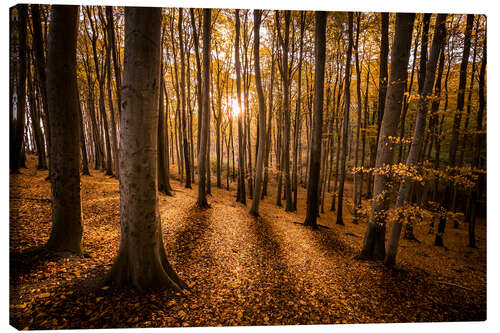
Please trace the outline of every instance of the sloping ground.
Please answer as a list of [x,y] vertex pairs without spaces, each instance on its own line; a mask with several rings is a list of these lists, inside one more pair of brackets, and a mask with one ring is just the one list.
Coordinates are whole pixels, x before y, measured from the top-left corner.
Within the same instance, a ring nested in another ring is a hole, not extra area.
[[197,189],[185,189],[177,180],[172,180],[175,197],[159,196],[166,250],[172,265],[192,289],[181,294],[173,295],[165,290],[138,296],[133,290],[115,290],[100,286],[100,280],[109,269],[119,248],[119,204],[118,181],[94,170],[91,177],[82,176],[82,197],[85,257],[49,254],[40,247],[47,241],[50,230],[50,185],[44,179],[48,173],[31,169],[23,169],[21,175],[11,175],[10,194],[10,323],[20,329],[193,326],[393,322],[485,320],[486,314],[486,234],[484,221],[478,226],[479,250],[466,249],[466,226],[447,228],[445,239],[447,249],[432,247],[432,235],[427,235],[428,225],[418,226],[415,232],[421,243],[402,241],[397,269],[385,269],[382,264],[352,259],[359,251],[366,224],[352,225],[348,208],[344,211],[346,227],[335,226],[334,213],[321,214],[320,224],[330,227],[312,230],[295,223],[304,220],[305,191],[299,193],[299,214],[288,213],[274,205],[273,193],[261,204],[262,217],[255,218],[248,214],[248,208],[234,201],[234,188],[231,192],[213,187],[209,201],[212,208],[205,210],[195,208]]

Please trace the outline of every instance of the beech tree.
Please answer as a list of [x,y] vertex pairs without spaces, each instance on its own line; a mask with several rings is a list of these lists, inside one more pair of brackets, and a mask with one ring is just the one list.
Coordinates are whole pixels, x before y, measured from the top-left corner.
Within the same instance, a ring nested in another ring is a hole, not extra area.
[[309,173],[310,176],[307,193],[307,210],[304,225],[317,228],[318,205],[319,193],[318,188],[320,175],[321,147],[322,129],[324,83],[325,71],[326,35],[326,28],[327,12],[317,11],[315,14],[315,64],[314,97],[313,134],[310,156]]
[[262,85],[260,63],[260,53],[259,49],[260,39],[260,28],[262,11],[258,10],[254,10],[254,64],[255,78],[258,97],[259,113],[259,132],[256,164],[254,192],[250,213],[255,216],[259,215],[258,210],[259,204],[261,197],[262,179],[263,171],[266,129],[266,110],[265,99]]
[[344,100],[345,108],[343,118],[343,128],[342,139],[343,137],[342,146],[342,154],[340,175],[338,197],[338,203],[336,224],[344,225],[343,218],[343,201],[346,166],[346,161],[348,153],[347,146],[349,131],[350,95],[351,69],[351,63],[353,43],[353,12],[348,12],[348,38],[349,42],[347,50],[346,64],[345,67]]
[[142,292],[152,288],[167,288],[178,290],[186,287],[185,283],[179,278],[169,263],[164,249],[160,215],[158,207],[156,174],[157,170],[157,156],[158,96],[160,84],[160,50],[161,8],[140,8],[126,7],[125,12],[125,37],[124,74],[122,91],[123,107],[121,114],[120,147],[120,213],[121,235],[119,252],[106,281],[115,286],[131,285]]
[[211,9],[203,9],[203,33],[202,37],[203,41],[203,58],[202,89],[202,118],[201,120],[202,124],[201,128],[200,147],[198,155],[198,195],[197,206],[203,208],[208,208],[209,206],[206,197],[207,191],[206,187],[208,158],[208,139],[210,108],[209,92],[210,86],[209,80],[210,76],[210,54],[211,32]]
[[388,176],[382,171],[393,162],[393,142],[388,138],[395,135],[400,117],[403,96],[407,79],[407,69],[415,14],[409,13],[398,13],[396,16],[395,32],[391,54],[391,67],[387,94],[378,143],[376,163],[375,165],[376,169],[381,171],[375,174],[373,188],[372,216],[368,222],[363,242],[363,248],[358,258],[365,259],[383,260],[385,256],[385,233],[386,227],[385,222],[388,203],[386,184],[388,180]]
[[80,144],[79,105],[76,75],[76,53],[77,33],[79,6],[52,5],[51,10],[51,19],[48,37],[47,62],[47,96],[49,117],[50,137],[49,157],[52,162],[50,170],[51,174],[52,212],[52,229],[46,247],[55,251],[69,251],[78,254],[82,254],[82,234],[83,230],[81,213],[80,190]]
[[[418,105],[417,117],[414,132],[413,138],[406,164],[407,167],[411,167],[418,162],[419,155],[423,145],[423,139],[429,102],[431,101],[432,90],[434,86],[435,74],[439,56],[442,49],[446,31],[445,23],[447,14],[439,14],[436,19],[436,23],[429,60],[426,66],[426,73]],[[396,209],[400,209],[400,218],[393,223],[387,251],[384,261],[386,265],[391,266],[395,264],[397,248],[403,222],[404,214],[405,204],[409,194],[412,181],[404,179],[401,183],[396,204]]]
[[12,173],[19,173],[24,131],[26,108],[26,58],[27,54],[26,50],[27,20],[27,5],[18,5],[10,11],[17,11],[17,16],[11,15],[11,20],[10,24],[11,30],[15,31],[12,35],[10,43],[11,45],[11,53],[10,64],[11,68],[10,77],[10,117],[11,126],[10,139],[10,169]]

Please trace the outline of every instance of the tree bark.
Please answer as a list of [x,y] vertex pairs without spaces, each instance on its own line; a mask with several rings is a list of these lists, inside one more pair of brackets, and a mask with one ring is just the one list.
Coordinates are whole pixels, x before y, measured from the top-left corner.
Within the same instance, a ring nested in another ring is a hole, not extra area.
[[164,250],[160,216],[158,207],[156,173],[158,109],[158,94],[159,88],[161,8],[141,8],[125,7],[125,36],[124,77],[122,96],[124,106],[121,113],[120,150],[120,212],[121,236],[119,252],[107,278],[108,283],[120,287],[131,285],[141,292],[151,289],[164,288],[179,290],[186,287],[169,264]]
[[[357,101],[358,110],[357,115],[356,139],[354,155],[354,167],[358,167],[358,156],[360,141],[360,133],[362,116],[361,91],[361,73],[359,61],[359,37],[360,29],[361,13],[358,13],[357,17],[356,32],[355,55],[356,73],[357,77],[356,81]],[[360,208],[358,196],[360,196],[360,192],[358,192],[359,175],[358,171],[353,174],[353,214],[352,223],[357,224],[358,222],[358,208]]]
[[200,147],[198,155],[198,193],[197,206],[201,208],[208,208],[209,206],[206,197],[206,188],[208,149],[208,134],[209,126],[210,104],[209,86],[210,70],[210,53],[211,31],[211,9],[203,9],[203,55],[202,96],[203,102],[201,136]]
[[[440,52],[442,53],[443,43],[446,33],[446,26],[445,28],[447,14],[439,14],[437,17],[429,61],[426,67],[426,71],[425,78],[419,100],[416,121],[413,138],[409,153],[406,162],[406,166],[410,168],[420,161],[418,159],[422,147],[422,143],[426,126],[426,119],[429,103],[432,99],[431,95],[434,84],[436,69]],[[405,218],[404,214],[405,204],[409,197],[410,190],[413,182],[408,179],[403,179],[400,185],[398,197],[396,203],[396,209],[400,211],[401,219],[394,222],[391,229],[391,233],[384,262],[388,266],[392,266],[395,264],[398,244],[403,223],[401,220]]]
[[[10,171],[13,173],[19,173],[21,158],[25,124],[26,106],[26,74],[27,68],[26,64],[27,46],[27,5],[21,4],[11,9],[11,53],[10,66],[11,70],[10,87],[10,130]],[[14,17],[13,10],[17,10],[17,21]]]
[[180,80],[181,104],[181,116],[183,156],[184,156],[185,176],[186,176],[185,183],[185,188],[192,188],[191,184],[190,157],[189,146],[187,137],[186,112],[185,80],[185,63],[183,35],[182,30],[183,30],[182,21],[183,13],[182,8],[179,8],[178,25],[179,38],[180,60],[181,65]]
[[315,68],[314,91],[314,107],[312,137],[312,143],[310,155],[309,176],[307,196],[307,205],[306,218],[304,224],[313,228],[317,228],[318,207],[319,193],[318,188],[320,175],[322,127],[323,119],[323,100],[324,88],[325,66],[326,40],[326,30],[327,12],[323,11],[316,11],[315,14]]
[[279,11],[276,11],[276,20],[278,35],[282,49],[282,66],[281,70],[283,85],[283,113],[284,119],[283,142],[283,154],[281,164],[282,164],[285,178],[285,194],[286,202],[285,211],[292,211],[291,181],[290,172],[290,100],[290,92],[289,83],[290,79],[288,58],[289,48],[289,32],[291,12],[287,10],[284,14],[285,18],[284,33],[284,38],[281,33],[281,28],[279,25]]
[[258,10],[254,10],[254,60],[255,82],[258,96],[259,114],[259,132],[257,154],[254,189],[252,205],[249,213],[257,217],[259,214],[259,203],[261,198],[262,178],[264,159],[266,128],[266,110],[265,99],[262,85],[260,63],[260,54],[259,50],[260,38],[260,28],[262,11]]
[[[393,143],[387,138],[396,134],[400,116],[403,96],[408,75],[407,71],[412,32],[415,14],[407,13],[397,13],[396,18],[395,33],[391,55],[391,67],[389,85],[386,98],[385,107],[377,150],[376,169],[382,170],[393,163]],[[362,259],[383,260],[385,256],[385,225],[386,211],[388,207],[387,188],[388,179],[387,175],[376,173],[374,178],[372,212],[372,216],[370,221],[367,226],[363,244],[363,248],[358,258]]]
[[48,39],[47,64],[47,84],[48,110],[50,114],[49,121],[51,141],[50,149],[51,169],[52,217],[53,223],[49,239],[46,244],[47,248],[56,251],[69,251],[78,254],[82,254],[82,223],[80,193],[80,147],[79,104],[77,91],[76,60],[76,49],[79,6],[52,5],[51,10],[51,19]]
[[[458,143],[458,133],[460,126],[464,105],[466,81],[467,77],[467,69],[470,51],[470,44],[474,15],[469,13],[467,16],[467,21],[465,31],[464,46],[460,68],[459,83],[457,95],[457,103],[452,130],[452,136],[449,151],[449,166],[453,169],[456,165],[456,158]],[[447,216],[442,216],[439,223],[434,245],[439,246],[444,246],[443,237],[446,225]],[[454,196],[453,192],[455,191],[454,187],[449,181],[445,191],[443,207],[446,210],[450,209],[452,198]]]
[[338,196],[338,202],[336,224],[344,225],[343,218],[343,202],[345,175],[346,171],[347,145],[349,134],[348,130],[349,128],[350,94],[351,70],[351,63],[353,44],[353,12],[348,13],[349,18],[348,27],[349,45],[348,45],[346,61],[345,72],[344,98],[345,108],[343,121],[344,123],[342,138],[342,150],[341,165],[339,185]]
[[[32,40],[36,65],[36,76],[39,90],[41,97],[41,107],[39,107],[39,117],[43,119],[43,115],[48,116],[47,107],[46,75],[45,70],[45,60],[43,42],[39,5],[35,3],[34,5],[30,5],[33,28],[33,40]],[[48,128],[47,124],[48,120],[44,124],[47,146],[47,150],[50,145],[49,140]],[[44,158],[41,165],[39,163],[39,168],[43,169],[47,169],[47,163],[45,157]],[[44,146],[45,142],[43,142],[44,151],[45,150]],[[43,140],[43,133],[41,137]]]
[[240,28],[240,22],[239,11],[237,8],[235,11],[235,64],[236,78],[237,100],[239,112],[238,115],[238,176],[237,197],[236,201],[246,204],[245,178],[245,143],[242,120],[243,113],[241,99],[241,68],[239,50]]

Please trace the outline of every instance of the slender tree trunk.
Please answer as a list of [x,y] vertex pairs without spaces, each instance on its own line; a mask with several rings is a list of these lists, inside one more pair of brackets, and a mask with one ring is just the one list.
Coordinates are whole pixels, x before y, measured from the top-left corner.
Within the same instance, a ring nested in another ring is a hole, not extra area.
[[88,159],[86,145],[84,128],[83,123],[83,112],[82,114],[78,88],[77,90],[77,97],[79,102],[78,105],[78,109],[80,136],[80,146],[81,150],[82,166],[82,174],[90,176],[90,174],[88,164]]
[[[487,56],[487,48],[486,29],[483,44],[483,52],[479,76],[479,106],[476,121],[476,134],[474,137],[474,149],[473,164],[474,168],[481,168],[480,158],[482,149],[484,145],[483,122],[486,101],[485,90],[485,76]],[[470,215],[468,239],[469,238],[468,246],[472,248],[476,248],[475,230],[477,210],[477,201],[481,192],[480,191],[480,182],[479,179],[474,187],[473,187],[470,199],[471,212]]]
[[[375,144],[373,147],[371,156],[370,167],[375,167],[377,155],[378,155],[377,149],[380,138],[381,123],[382,121],[385,108],[386,98],[388,83],[388,68],[389,40],[389,13],[381,13],[381,32],[379,64],[379,90],[378,99],[377,122],[377,132]],[[369,186],[370,195],[372,190],[371,185],[374,180],[374,175],[369,175]]]
[[[38,163],[37,170],[46,170],[47,168],[44,137],[40,125],[40,118],[41,111],[40,104],[38,100],[39,89],[35,89],[37,85],[34,79],[35,75],[31,75],[30,65],[28,66],[27,75],[28,89],[31,93],[29,95],[29,113],[32,120],[33,133],[34,135],[38,158]],[[29,56],[28,52],[28,58],[33,63],[33,58]],[[32,67],[35,68],[35,63]]]
[[[40,113],[43,123],[47,146],[47,153],[50,148],[50,130],[48,124],[49,120],[46,81],[45,63],[44,48],[40,15],[40,8],[38,4],[30,5],[31,9],[31,14],[33,26],[33,41],[32,41],[35,54],[36,66],[36,76],[41,97],[41,102]],[[49,158],[49,168],[51,163]],[[49,178],[50,176],[50,169],[49,171]],[[45,163],[45,169],[47,166]]]
[[235,11],[235,50],[235,65],[236,77],[237,99],[239,113],[238,114],[238,176],[237,197],[236,201],[246,204],[245,177],[245,148],[244,144],[245,140],[244,137],[242,119],[243,114],[241,99],[241,68],[239,50],[240,28],[240,22],[239,11],[237,8]]
[[[26,62],[27,48],[27,22],[28,16],[27,9],[27,5],[23,4],[15,6],[18,13],[18,18],[16,21],[12,12],[14,8],[11,9],[11,53],[10,66],[11,70],[10,85],[10,135],[10,171],[13,173],[19,173],[19,171],[25,124],[26,104],[26,76],[27,66]],[[18,32],[15,35],[14,31]]]
[[320,174],[321,152],[321,146],[323,115],[323,99],[324,87],[326,40],[326,30],[327,12],[321,11],[315,11],[315,18],[316,22],[315,31],[315,65],[314,94],[314,107],[312,137],[312,143],[310,155],[310,167],[307,196],[307,205],[306,218],[304,224],[313,228],[317,228],[318,207],[319,193],[318,189]]
[[[357,116],[356,139],[354,155],[354,167],[358,167],[358,156],[360,140],[360,132],[362,116],[361,91],[361,72],[359,62],[359,39],[360,27],[361,13],[358,13],[357,17],[356,30],[355,55],[355,59],[357,79],[356,78],[357,104],[358,108]],[[353,175],[353,215],[352,222],[357,225],[358,221],[358,208],[360,208],[358,204],[358,195],[358,191],[359,173],[355,172]]]
[[279,25],[279,12],[276,10],[276,22],[279,39],[282,47],[282,66],[283,94],[283,115],[284,120],[283,143],[283,155],[281,163],[282,164],[285,178],[285,194],[286,202],[285,211],[292,211],[291,181],[290,172],[290,159],[289,155],[290,149],[290,95],[290,88],[289,90],[290,82],[288,57],[289,49],[289,33],[291,11],[285,11],[284,15],[285,17],[285,25],[284,38],[281,34],[281,29]]
[[407,92],[409,94],[405,94],[403,104],[403,108],[400,125],[400,139],[401,141],[399,145],[398,158],[398,163],[402,161],[402,157],[403,151],[404,146],[403,141],[405,134],[406,117],[410,102],[410,98],[412,91],[414,76],[417,54],[419,35],[420,31],[419,29],[414,43],[412,68],[410,76],[410,80]]
[[[110,122],[111,129],[112,145],[112,149],[114,164],[115,176],[119,179],[119,161],[118,144],[117,123],[115,119],[115,114],[113,102],[111,67],[111,49],[109,33],[110,28],[108,28],[108,34],[106,55],[107,81],[108,106],[111,117],[111,124]],[[108,26],[111,23],[107,22]]]
[[254,60],[255,82],[258,96],[259,112],[259,131],[256,166],[254,192],[252,204],[250,211],[251,215],[258,216],[259,214],[259,202],[261,198],[262,178],[264,159],[266,132],[266,110],[265,99],[262,85],[260,63],[260,54],[259,50],[260,38],[260,25],[262,12],[259,10],[254,10]]
[[[464,105],[465,92],[467,73],[467,68],[469,59],[470,47],[470,42],[474,18],[474,14],[468,14],[465,32],[464,45],[460,67],[459,84],[457,96],[457,105],[452,130],[452,136],[449,151],[449,166],[453,169],[456,165],[456,157],[458,145],[458,132],[460,128],[461,121]],[[443,246],[443,236],[446,225],[446,216],[442,216],[439,223],[434,245],[439,246]],[[444,209],[446,210],[450,209],[452,199],[455,189],[453,185],[449,182],[446,187],[444,198]]]
[[296,109],[295,113],[294,130],[293,164],[292,169],[292,189],[293,193],[292,204],[292,210],[297,211],[298,180],[298,152],[300,136],[300,125],[301,103],[301,94],[302,72],[303,49],[304,39],[305,21],[305,17],[306,13],[303,11],[301,11],[300,16],[300,32],[299,55],[298,71],[297,94]]
[[182,137],[182,143],[184,160],[185,180],[186,181],[185,186],[187,188],[192,188],[191,183],[190,158],[189,146],[187,138],[186,111],[185,81],[185,63],[183,35],[182,30],[183,30],[182,21],[183,13],[182,8],[179,8],[178,23],[179,42],[180,56],[180,62],[181,66],[180,71],[180,81],[181,103],[181,115]]
[[203,61],[202,90],[203,110],[200,147],[197,162],[198,160],[198,195],[197,206],[203,208],[208,208],[209,206],[206,197],[206,192],[207,162],[209,154],[207,150],[208,148],[208,140],[210,105],[209,85],[210,71],[210,52],[211,30],[211,9],[203,9]]
[[346,171],[347,145],[349,134],[348,130],[349,128],[350,95],[351,67],[351,63],[353,43],[353,13],[349,12],[348,34],[349,42],[347,53],[345,71],[344,99],[345,105],[343,130],[341,166],[340,175],[338,197],[338,202],[336,224],[344,225],[343,218],[343,202],[345,175]]

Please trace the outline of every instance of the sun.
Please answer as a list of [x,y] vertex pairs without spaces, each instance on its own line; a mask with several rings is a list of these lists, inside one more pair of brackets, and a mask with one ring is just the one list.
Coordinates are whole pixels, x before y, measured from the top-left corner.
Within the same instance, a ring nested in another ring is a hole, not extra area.
[[234,117],[237,117],[241,111],[239,106],[238,103],[237,99],[233,99],[232,104],[232,113]]

